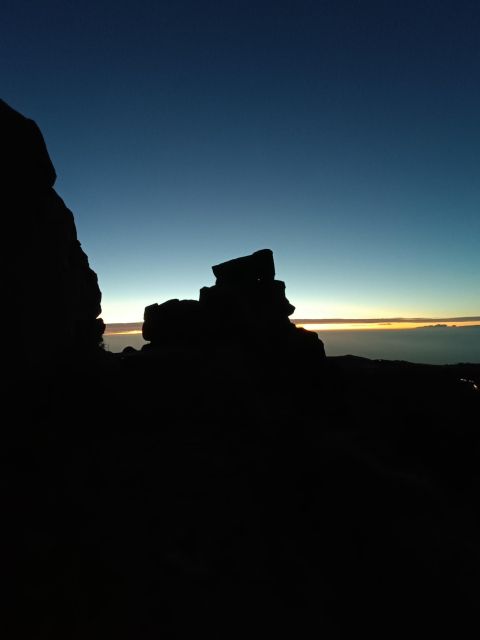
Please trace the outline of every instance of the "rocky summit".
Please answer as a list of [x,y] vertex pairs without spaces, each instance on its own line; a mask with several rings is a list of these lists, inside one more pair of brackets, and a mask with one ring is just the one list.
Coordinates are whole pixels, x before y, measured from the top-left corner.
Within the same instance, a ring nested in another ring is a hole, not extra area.
[[269,248],[255,252],[251,255],[238,258],[213,266],[212,270],[216,278],[215,286],[201,288],[198,301],[173,299],[163,303],[150,305],[145,309],[142,333],[145,340],[150,342],[144,349],[160,348],[166,344],[196,344],[212,348],[215,343],[236,345],[259,354],[276,354],[298,367],[320,367],[325,358],[324,346],[317,334],[297,327],[288,319],[295,309],[285,296],[285,283],[275,279],[275,269],[273,253]]
[[[480,594],[480,431],[480,364],[468,363],[445,367],[327,356],[317,335],[297,328],[288,320],[294,309],[285,296],[285,283],[276,280],[273,253],[267,249],[213,266],[214,285],[202,288],[198,300],[171,300],[146,307],[143,334],[149,345],[115,354],[102,349],[101,295],[97,279],[78,240],[72,214],[54,190],[55,172],[38,127],[5,104],[0,102],[2,199],[4,220],[4,295],[14,320],[14,339],[5,346],[6,366],[2,451],[3,581],[2,635],[6,638],[121,640],[208,637],[214,639],[352,637],[359,634],[387,638],[405,635],[468,637],[478,625]],[[35,347],[28,334],[34,326]]]

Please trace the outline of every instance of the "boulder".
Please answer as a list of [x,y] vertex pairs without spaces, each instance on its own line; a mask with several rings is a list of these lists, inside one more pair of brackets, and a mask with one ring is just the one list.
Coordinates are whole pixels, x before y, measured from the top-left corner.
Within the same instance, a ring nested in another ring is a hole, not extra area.
[[186,300],[172,299],[160,304],[153,304],[146,307],[144,313],[144,322],[142,328],[143,339],[159,344],[186,343],[190,344],[201,339],[204,317],[199,302],[195,300]]
[[250,255],[230,260],[212,267],[212,270],[217,280],[215,284],[220,285],[226,284],[231,285],[247,284],[261,280],[272,281],[275,276],[275,270],[273,256],[273,252],[269,249],[262,249]]

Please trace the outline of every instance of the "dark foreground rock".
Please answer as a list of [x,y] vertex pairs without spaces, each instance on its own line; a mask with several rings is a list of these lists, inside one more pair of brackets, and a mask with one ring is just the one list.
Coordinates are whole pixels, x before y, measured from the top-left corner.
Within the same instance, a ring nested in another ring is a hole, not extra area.
[[[241,347],[207,352],[173,345],[163,350],[110,355],[87,370],[76,370],[52,382],[49,394],[30,405],[30,389],[22,390],[23,406],[30,407],[19,432],[18,420],[11,421],[5,449],[8,453],[7,560],[3,570],[9,585],[7,607],[16,612],[10,636],[20,630],[20,637],[53,638],[189,638],[202,632],[213,638],[342,635],[365,629],[384,637],[416,630],[427,635],[443,631],[463,633],[478,621],[480,565],[478,430],[480,393],[463,381],[464,370],[409,366],[404,363],[377,363],[353,358],[327,359],[316,377],[302,378],[302,371],[292,373],[281,358],[275,363],[247,355]],[[480,380],[480,365],[468,370]]]

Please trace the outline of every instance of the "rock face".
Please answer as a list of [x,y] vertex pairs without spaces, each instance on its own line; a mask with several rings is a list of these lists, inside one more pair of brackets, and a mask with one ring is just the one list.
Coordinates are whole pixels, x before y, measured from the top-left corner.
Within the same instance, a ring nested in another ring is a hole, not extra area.
[[159,305],[155,304],[146,307],[144,317],[143,338],[151,343],[146,349],[175,342],[183,344],[240,343],[257,351],[274,352],[290,359],[310,360],[317,362],[326,357],[323,344],[315,333],[298,328],[288,319],[295,309],[285,296],[285,283],[275,279],[275,268],[272,250],[264,249],[252,254],[212,266],[216,281],[215,286],[201,288],[199,301],[174,299]]
[[[35,362],[44,367],[96,348],[101,341],[105,323],[98,317],[101,311],[101,294],[95,272],[90,268],[88,259],[78,240],[73,215],[53,188],[56,174],[41,133],[35,122],[21,115],[0,99],[1,164],[4,236],[5,240],[3,251],[5,286],[4,296],[10,316],[14,318],[16,338],[22,343],[27,367]],[[34,350],[27,339],[34,329],[36,337]],[[19,347],[16,343],[14,347],[18,357]]]

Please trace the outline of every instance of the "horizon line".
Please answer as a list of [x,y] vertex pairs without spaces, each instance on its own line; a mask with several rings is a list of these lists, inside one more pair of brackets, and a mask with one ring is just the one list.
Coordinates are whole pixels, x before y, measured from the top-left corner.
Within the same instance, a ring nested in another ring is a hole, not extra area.
[[[453,327],[480,326],[480,316],[461,316],[463,317],[435,318],[422,317],[410,318],[369,318],[355,319],[339,318],[317,319],[291,319],[292,324],[313,331],[356,330],[354,331],[378,329],[388,330],[401,329],[405,330],[440,326]],[[136,322],[106,323],[104,336],[123,335],[136,335],[142,333],[143,321]]]
[[344,324],[357,323],[361,324],[378,323],[410,323],[433,322],[480,322],[480,316],[465,316],[461,317],[410,317],[364,318],[336,318],[316,319],[306,318],[308,319],[292,318],[292,322],[300,324]]
[[[315,318],[290,318],[291,322],[298,324],[349,324],[353,323],[364,324],[393,323],[410,323],[433,322],[480,322],[480,316],[463,316],[461,317],[397,317],[375,318],[325,318],[321,319]],[[144,320],[124,322],[105,322],[106,326],[121,326],[142,325]]]

